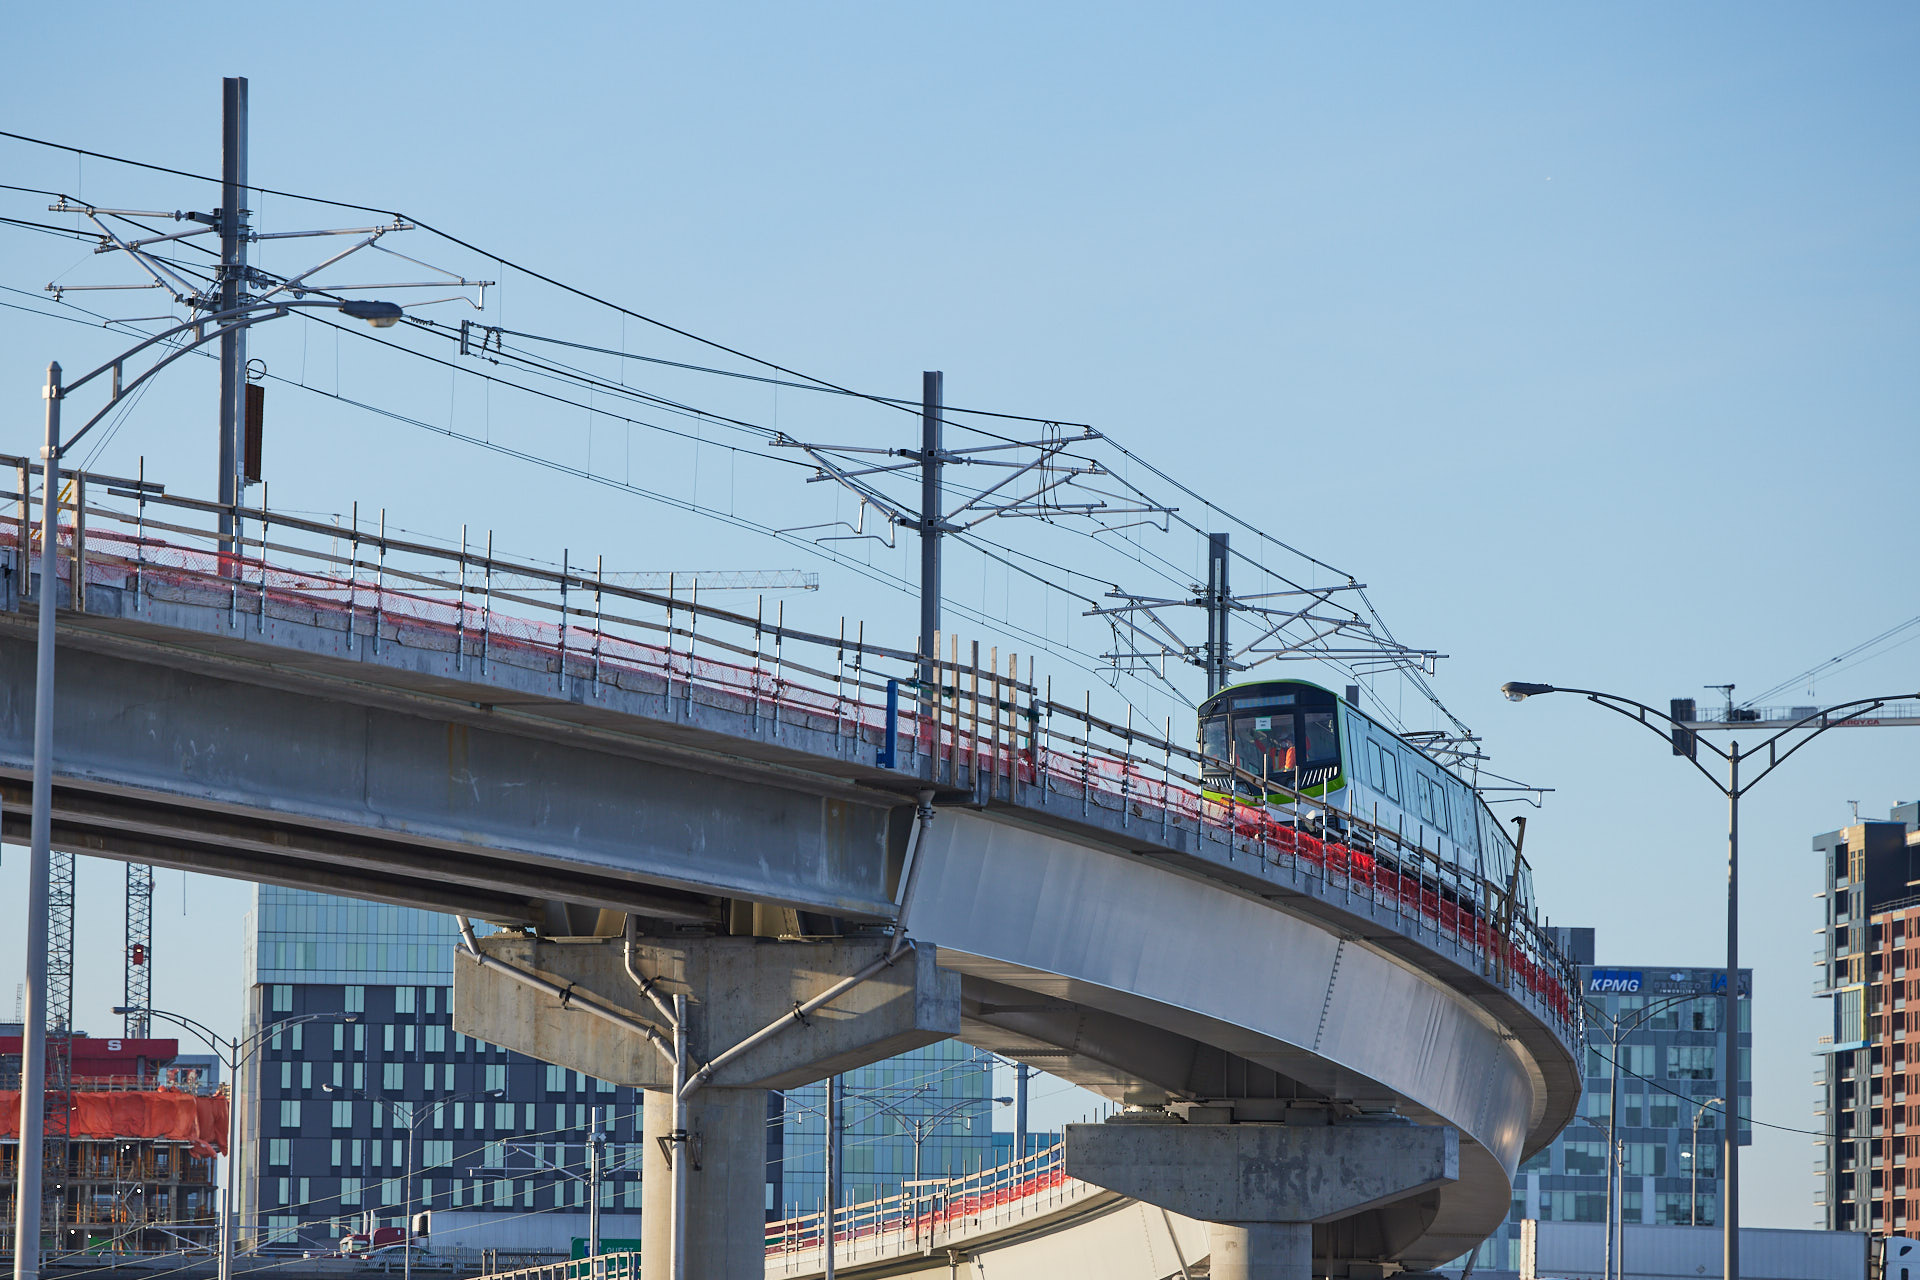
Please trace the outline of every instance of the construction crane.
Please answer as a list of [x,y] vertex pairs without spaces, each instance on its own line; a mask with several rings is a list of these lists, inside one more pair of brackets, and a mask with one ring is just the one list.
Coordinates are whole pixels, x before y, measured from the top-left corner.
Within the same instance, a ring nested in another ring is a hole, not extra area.
[[126,910],[123,1005],[129,1012],[124,1015],[123,1034],[128,1040],[149,1038],[151,993],[153,868],[149,865],[127,864],[126,869]]
[[[1801,684],[1809,687],[1817,678],[1850,668],[1920,639],[1920,614],[1887,629],[1737,704],[1733,696],[1736,685],[1730,683],[1705,686],[1722,694],[1723,707],[1701,710],[1694,699],[1672,699],[1670,713],[1684,728],[1698,730],[1757,729],[1780,729],[1811,721],[1810,727],[1819,727],[1824,708],[1820,704],[1757,705]],[[1867,713],[1851,715],[1834,723],[1834,727],[1920,726],[1920,701],[1889,701]]]

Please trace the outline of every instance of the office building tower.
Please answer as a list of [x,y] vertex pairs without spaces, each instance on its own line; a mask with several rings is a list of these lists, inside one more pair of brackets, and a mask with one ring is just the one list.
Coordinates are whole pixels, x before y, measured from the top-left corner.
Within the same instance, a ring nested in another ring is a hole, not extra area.
[[[1618,1215],[1624,1222],[1654,1225],[1711,1225],[1719,1223],[1721,1147],[1726,1137],[1727,1095],[1721,1068],[1725,970],[1707,967],[1619,963],[1596,965],[1593,929],[1559,929],[1561,949],[1575,961],[1588,1011],[1583,1093],[1579,1113],[1553,1143],[1523,1163],[1516,1175],[1509,1219],[1477,1252],[1475,1276],[1495,1280],[1518,1273],[1521,1220],[1605,1222],[1608,1208],[1608,1151],[1610,1139],[1618,1142]],[[1751,1145],[1751,970],[1739,971],[1737,1063],[1733,1095],[1739,1144]],[[1618,1027],[1618,1082],[1614,1078],[1614,1029]],[[1619,1115],[1609,1115],[1618,1083]]]
[[639,1239],[640,1094],[461,1035],[450,1027],[452,964],[459,933],[451,916],[262,884],[247,926],[245,1037],[258,1037],[241,1073],[239,1237],[322,1246],[370,1225],[403,1226],[412,1212],[428,1211],[431,1246],[438,1253],[549,1256],[578,1250],[587,1233],[587,1150],[596,1109],[605,1115],[605,1174],[599,1187],[603,1242]]
[[[969,1173],[995,1163],[993,1079],[993,1056],[952,1039],[852,1071],[839,1077],[839,1204],[854,1205],[898,1194],[917,1175],[925,1180]],[[825,1201],[826,1081],[786,1091],[780,1210],[782,1215],[816,1212]]]

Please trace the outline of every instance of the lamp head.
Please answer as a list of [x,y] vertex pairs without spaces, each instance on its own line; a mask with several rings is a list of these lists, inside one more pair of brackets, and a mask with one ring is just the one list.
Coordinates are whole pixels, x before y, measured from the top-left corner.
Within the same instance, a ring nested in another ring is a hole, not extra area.
[[1012,1105],[1015,1101],[1014,1097],[1007,1096],[1003,1097],[996,1097],[991,1100],[998,1105]]
[[111,1013],[116,1016],[124,1016],[147,1013],[147,1009],[139,1007],[116,1006],[111,1008]]
[[1554,692],[1556,687],[1547,684],[1513,681],[1509,681],[1501,686],[1501,692],[1509,700],[1517,703],[1530,696]]
[[338,310],[352,318],[365,320],[374,328],[386,328],[394,326],[404,315],[403,309],[397,304],[385,301],[366,299],[355,299],[341,303]]

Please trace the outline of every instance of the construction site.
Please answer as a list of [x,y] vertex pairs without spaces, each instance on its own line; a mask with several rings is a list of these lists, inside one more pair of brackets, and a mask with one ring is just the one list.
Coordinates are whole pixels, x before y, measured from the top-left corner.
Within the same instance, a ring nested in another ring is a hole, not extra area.
[[[63,853],[50,885],[47,1065],[44,1113],[42,1248],[51,1253],[167,1254],[215,1250],[219,1236],[219,1195],[215,1160],[227,1152],[231,1104],[217,1057],[181,1053],[178,1039],[150,1037],[152,869],[139,864],[126,867],[123,1034],[117,1038],[95,1037],[73,1029],[74,858]],[[23,1026],[0,1022],[0,1212],[15,1216],[22,1156],[19,1137]]]

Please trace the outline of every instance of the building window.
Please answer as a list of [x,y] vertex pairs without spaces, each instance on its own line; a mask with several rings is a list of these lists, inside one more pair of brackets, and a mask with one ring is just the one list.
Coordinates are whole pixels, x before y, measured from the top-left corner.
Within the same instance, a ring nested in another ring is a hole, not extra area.
[[484,1077],[485,1083],[483,1087],[487,1090],[505,1089],[507,1085],[507,1068],[505,1064],[487,1064],[484,1070]]
[[1667,1074],[1670,1078],[1708,1080],[1716,1077],[1715,1061],[1716,1049],[1712,1046],[1674,1045],[1667,1047]]
[[290,1012],[292,1008],[292,986],[287,984],[276,984],[272,986],[271,1003],[271,1010],[276,1013],[283,1012]]
[[289,1060],[280,1062],[280,1086],[282,1090],[290,1090],[292,1086],[292,1075],[293,1063]]
[[549,1064],[545,1070],[545,1090],[550,1093],[561,1093],[566,1091],[566,1078],[568,1073],[566,1068]]
[[1565,1173],[1587,1175],[1604,1174],[1606,1170],[1606,1143],[1602,1141],[1567,1141],[1562,1144]]
[[283,1128],[292,1128],[297,1130],[301,1123],[301,1102],[296,1099],[281,1100],[280,1107],[280,1123]]
[[441,1054],[445,1052],[445,1034],[446,1028],[440,1024],[431,1024],[424,1027],[424,1043],[425,1051],[432,1054]]
[[344,1050],[346,1024],[337,1022],[333,1026],[333,1050],[337,1053]]
[[382,1080],[384,1089],[392,1091],[402,1090],[405,1086],[405,1063],[399,1062],[391,1062],[383,1064]]
[[365,987],[358,985],[350,985],[345,988],[345,1011],[351,1013],[362,1013],[365,1009]]
[[312,1068],[313,1064],[309,1061],[302,1061],[301,1066],[301,1086],[303,1090],[310,1090],[313,1084],[312,1077]]
[[331,1141],[330,1152],[330,1167],[337,1169],[341,1167],[343,1142],[339,1139],[334,1137]]
[[366,1023],[354,1023],[353,1032],[353,1048],[356,1053],[363,1053],[366,1049]]
[[394,1008],[396,1013],[415,1013],[416,988],[408,986],[394,988]]
[[597,1092],[605,1094],[614,1092],[615,1086],[612,1082],[604,1080],[596,1080],[595,1087]]
[[285,1138],[275,1138],[268,1141],[268,1165],[275,1167],[285,1167],[290,1165],[291,1147],[290,1140]]
[[421,1168],[429,1168],[450,1165],[453,1158],[453,1143],[449,1140],[434,1139],[422,1142],[419,1147]]
[[389,1023],[383,1026],[383,1050],[391,1054],[395,1049],[395,1024]]
[[331,1103],[331,1127],[335,1129],[350,1129],[353,1124],[353,1104],[351,1100],[337,1100]]
[[432,1014],[437,1012],[437,997],[440,989],[436,987],[427,987],[426,992],[426,1012]]
[[515,1125],[515,1107],[512,1102],[495,1103],[494,1128],[498,1131],[512,1131]]

